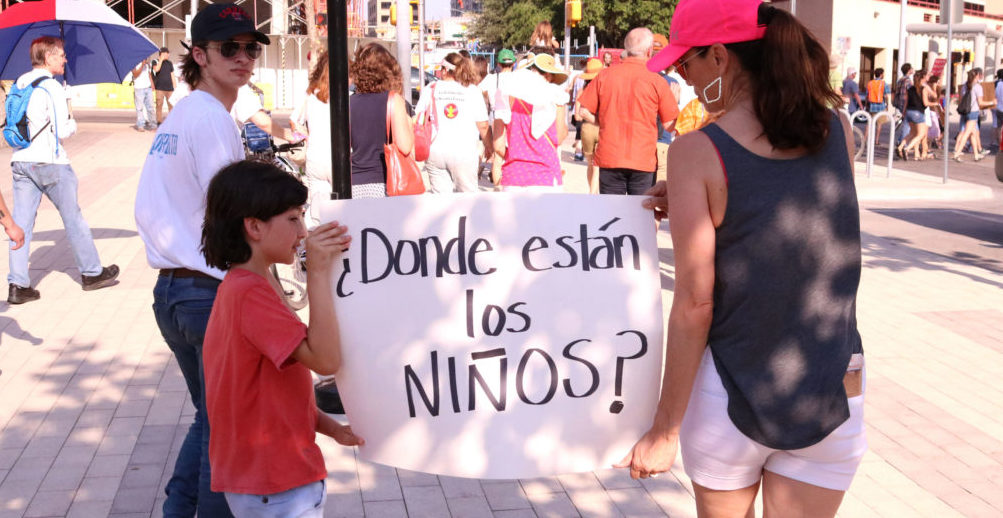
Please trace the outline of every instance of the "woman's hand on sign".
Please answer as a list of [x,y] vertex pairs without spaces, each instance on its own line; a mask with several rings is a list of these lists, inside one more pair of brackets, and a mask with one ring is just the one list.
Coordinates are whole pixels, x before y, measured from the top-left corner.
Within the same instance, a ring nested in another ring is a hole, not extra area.
[[340,224],[336,221],[320,225],[309,233],[305,241],[306,252],[308,258],[307,265],[308,271],[315,271],[320,272],[329,271],[336,258],[349,247],[351,239],[346,226]]
[[642,202],[642,206],[647,209],[653,210],[656,220],[659,221],[667,217],[668,204],[667,199],[667,186],[664,180],[656,183],[655,185],[645,192],[645,196],[649,196]]
[[678,448],[678,435],[662,433],[651,428],[635,445],[627,456],[619,463],[613,466],[617,468],[629,468],[631,477],[635,479],[640,478],[647,478],[668,471],[674,462]]

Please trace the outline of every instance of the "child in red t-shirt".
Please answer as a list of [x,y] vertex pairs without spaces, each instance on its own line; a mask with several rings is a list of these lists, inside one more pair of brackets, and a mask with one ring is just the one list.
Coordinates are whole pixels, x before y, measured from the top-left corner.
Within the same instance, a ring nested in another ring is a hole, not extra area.
[[[209,184],[201,250],[209,265],[228,271],[218,290],[205,335],[203,359],[210,432],[209,456],[212,469],[211,490],[224,493],[235,516],[322,516],[326,493],[324,481],[327,473],[321,452],[315,441],[315,431],[348,446],[364,444],[349,428],[317,410],[310,371],[332,375],[341,367],[341,350],[331,288],[332,264],[351,241],[346,228],[335,222],[321,225],[308,235],[303,222],[303,206],[308,196],[305,185],[267,162],[241,161],[223,168]],[[282,290],[268,268],[275,263],[292,263],[297,247],[304,237],[308,256],[307,278],[311,308],[309,327],[305,326],[285,303]]]

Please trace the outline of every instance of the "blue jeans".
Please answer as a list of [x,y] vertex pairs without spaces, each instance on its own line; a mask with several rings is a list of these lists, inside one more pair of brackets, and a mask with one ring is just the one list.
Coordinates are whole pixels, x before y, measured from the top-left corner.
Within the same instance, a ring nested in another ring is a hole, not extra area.
[[321,480],[278,493],[266,495],[259,495],[235,493],[226,493],[226,498],[236,516],[252,518],[281,517],[314,518],[323,518],[326,499],[326,480]]
[[153,89],[152,88],[134,88],[134,99],[137,115],[136,128],[148,128],[156,126],[156,117],[154,109],[154,104]]
[[69,164],[54,164],[23,162],[12,162],[13,186],[13,206],[12,215],[14,222],[24,230],[25,242],[21,248],[9,251],[9,271],[8,282],[24,287],[30,287],[28,264],[34,223],[42,195],[45,194],[57,209],[62,220],[78,269],[82,275],[95,276],[103,271],[90,229],[82,214],[77,201],[77,177]]
[[206,411],[204,374],[202,360],[203,341],[211,310],[220,281],[214,279],[202,278],[176,278],[172,276],[160,276],[155,284],[153,309],[157,324],[168,346],[174,354],[187,385],[196,411],[194,420],[182,444],[173,474],[165,489],[167,498],[163,506],[163,517],[193,517],[197,514],[204,517],[232,517],[223,494],[212,492],[210,488],[209,439],[209,423]]
[[604,168],[600,168],[599,185],[599,190],[600,194],[614,194],[621,195],[625,194],[634,195],[641,195],[654,185],[655,181],[655,171],[641,171],[623,168],[616,168],[612,169]]

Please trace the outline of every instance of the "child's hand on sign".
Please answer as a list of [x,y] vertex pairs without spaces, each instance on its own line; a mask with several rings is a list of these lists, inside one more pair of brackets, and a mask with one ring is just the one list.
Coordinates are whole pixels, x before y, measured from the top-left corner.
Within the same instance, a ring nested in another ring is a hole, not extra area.
[[319,273],[331,271],[331,267],[336,257],[348,248],[351,241],[351,236],[347,234],[347,227],[338,223],[336,220],[332,222],[323,224],[314,229],[308,236],[305,241],[307,256],[307,265],[308,271],[314,271]]
[[653,210],[656,220],[659,221],[667,217],[667,185],[664,180],[658,182],[643,194],[649,197],[641,203],[644,208]]
[[365,445],[365,440],[354,434],[350,426],[343,425],[326,414],[319,412],[318,417],[317,431],[322,434],[331,437],[338,443],[345,446],[360,446]]

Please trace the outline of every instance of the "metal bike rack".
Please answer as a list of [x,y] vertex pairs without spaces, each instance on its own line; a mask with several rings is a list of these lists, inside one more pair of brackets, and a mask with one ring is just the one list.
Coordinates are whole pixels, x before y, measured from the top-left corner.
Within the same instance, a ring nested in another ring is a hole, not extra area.
[[871,170],[874,159],[874,153],[879,135],[873,130],[879,120],[883,118],[887,118],[889,123],[889,146],[888,161],[886,171],[886,178],[890,178],[890,174],[892,167],[895,142],[895,121],[891,112],[887,111],[883,111],[875,114],[868,124],[868,141],[867,174],[869,179],[871,176]]

